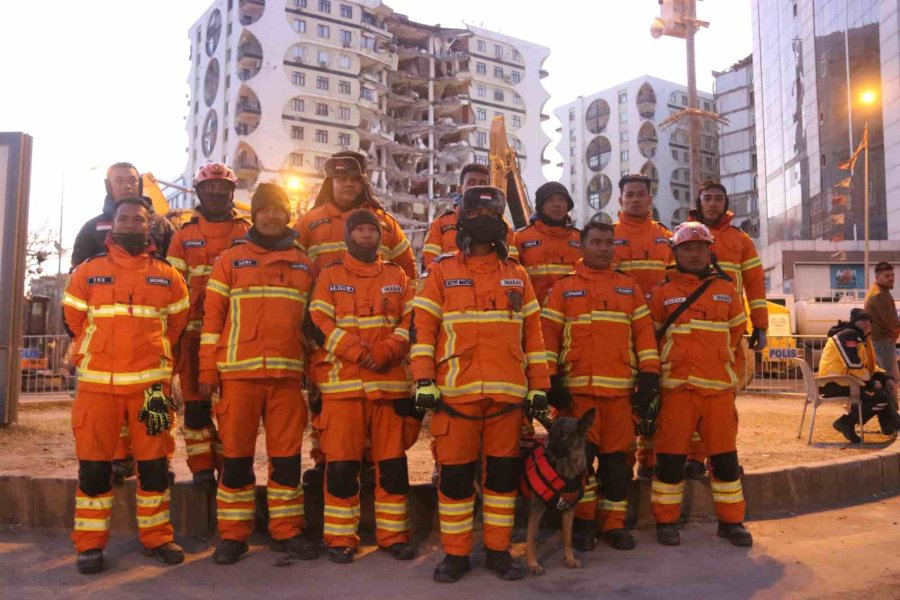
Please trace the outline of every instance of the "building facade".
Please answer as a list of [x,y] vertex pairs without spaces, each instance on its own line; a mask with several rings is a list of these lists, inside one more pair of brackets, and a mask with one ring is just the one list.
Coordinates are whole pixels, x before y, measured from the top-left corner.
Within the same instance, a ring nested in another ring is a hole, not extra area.
[[[662,128],[663,121],[688,106],[687,86],[645,76],[578,99],[556,109],[555,113],[561,123],[561,142],[557,148],[563,158],[561,182],[569,188],[576,203],[573,217],[580,226],[599,212],[604,220],[615,221],[618,210],[618,180],[626,173],[642,173],[653,179],[654,212],[657,219],[668,227],[686,221],[692,202],[690,195],[690,172],[688,124],[682,121]],[[701,127],[701,165],[704,179],[717,177],[718,132],[715,122],[707,121]],[[715,111],[714,97],[710,94],[699,92],[699,105],[702,110]]]
[[[852,172],[842,168],[860,142],[867,123],[869,146],[869,214],[870,264],[895,258],[900,250],[900,91],[900,52],[898,48],[898,4],[896,0],[753,0],[752,9],[761,252],[770,290],[803,296],[834,288],[864,288],[864,193],[866,182],[861,155]],[[860,101],[864,91],[873,91],[875,102],[867,106]],[[836,273],[859,275],[838,281]]]
[[748,56],[723,72],[713,72],[715,83],[715,99],[718,112],[728,122],[719,125],[718,149],[719,157],[719,179],[728,191],[730,210],[736,214],[733,223],[757,241],[759,235],[757,167],[755,115],[755,100],[753,84],[752,56]]
[[549,96],[541,84],[548,48],[479,28],[454,29],[416,23],[377,0],[216,0],[190,30],[192,50],[186,179],[202,164],[213,159],[233,166],[239,178],[237,198],[246,199],[259,181],[284,184],[300,212],[316,197],[326,157],[345,148],[367,156],[369,175],[376,192],[411,232],[419,231],[455,188],[462,164],[487,161],[491,120],[498,114],[504,115],[510,144],[519,151],[524,179],[531,190],[542,183],[542,153],[550,139],[541,131],[542,108]]

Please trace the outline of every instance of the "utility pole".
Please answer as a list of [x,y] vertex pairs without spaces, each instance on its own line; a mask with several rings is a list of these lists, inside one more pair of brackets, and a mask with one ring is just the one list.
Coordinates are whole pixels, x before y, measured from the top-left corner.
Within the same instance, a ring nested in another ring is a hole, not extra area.
[[690,163],[690,199],[696,198],[702,171],[700,153],[700,124],[699,105],[696,82],[695,41],[694,43],[695,34],[698,28],[696,18],[696,0],[687,0],[686,5],[685,16],[684,20],[686,29],[687,76],[688,88],[689,128]]

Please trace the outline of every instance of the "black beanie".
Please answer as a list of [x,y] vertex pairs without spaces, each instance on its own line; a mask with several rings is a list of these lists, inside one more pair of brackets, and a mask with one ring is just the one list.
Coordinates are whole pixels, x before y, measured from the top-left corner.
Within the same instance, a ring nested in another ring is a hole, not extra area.
[[544,202],[554,195],[560,195],[567,199],[568,205],[568,211],[574,210],[574,202],[569,192],[565,186],[558,182],[547,182],[539,187],[536,191],[535,196],[535,204],[536,212],[540,214]]
[[345,235],[349,238],[350,232],[357,227],[364,224],[370,224],[381,230],[381,223],[376,215],[372,211],[365,209],[354,209],[348,216],[346,220],[345,231]]
[[258,186],[251,199],[251,218],[255,220],[256,212],[264,206],[274,205],[283,209],[290,220],[291,216],[291,211],[289,199],[287,194],[281,186],[270,183],[261,183]]

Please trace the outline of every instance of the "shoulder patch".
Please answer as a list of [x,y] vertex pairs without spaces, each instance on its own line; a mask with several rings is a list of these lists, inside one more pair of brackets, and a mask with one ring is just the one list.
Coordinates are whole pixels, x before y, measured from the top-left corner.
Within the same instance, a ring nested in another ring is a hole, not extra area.
[[573,239],[568,241],[568,245],[571,247],[576,248],[581,248],[582,246],[581,242],[577,239]]
[[667,237],[658,237],[654,240],[656,244],[668,244],[671,240]]
[[291,264],[290,262],[290,269],[294,270],[298,270],[309,271],[309,268],[307,264],[303,263],[292,262]]
[[182,245],[186,248],[205,247],[207,242],[203,239],[193,239],[191,240],[184,240]]
[[450,288],[455,287],[463,287],[461,286],[469,287],[473,286],[473,279],[464,279],[458,278],[456,279],[448,279],[444,281],[444,287]]
[[669,306],[671,305],[684,303],[686,301],[686,297],[675,297],[667,299],[663,302],[663,306]]
[[257,259],[236,259],[232,261],[232,267],[237,268],[258,267],[259,264]]
[[355,293],[355,287],[350,285],[340,284],[330,284],[328,290],[331,292],[336,292]]
[[92,276],[87,278],[87,283],[89,286],[98,285],[109,285],[113,284],[115,280],[114,276]]
[[242,238],[234,238],[230,241],[232,246],[238,245],[245,244],[247,241],[245,237],[240,237]]
[[723,302],[727,303],[731,303],[732,298],[730,295],[726,294],[714,294],[713,297],[713,301]]
[[171,279],[163,277],[155,276],[147,276],[146,281],[148,285],[155,285],[167,287],[171,287]]
[[451,223],[453,224],[448,224],[440,226],[440,231],[442,234],[448,232],[448,231],[452,231],[457,229],[456,223]]
[[542,245],[542,240],[537,239],[530,240],[524,241],[521,245],[522,249],[527,249],[537,247]]

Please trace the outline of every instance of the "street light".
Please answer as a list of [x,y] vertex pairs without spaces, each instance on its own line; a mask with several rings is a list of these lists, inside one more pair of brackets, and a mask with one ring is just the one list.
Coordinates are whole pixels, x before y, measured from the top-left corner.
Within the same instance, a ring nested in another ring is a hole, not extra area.
[[62,271],[61,266],[62,262],[63,238],[64,204],[64,196],[66,176],[70,174],[88,172],[94,171],[100,168],[100,164],[90,167],[63,171],[61,179],[60,202],[60,216],[58,236],[58,246],[57,250],[58,258],[58,275],[61,275]]
[[[868,116],[864,122],[863,140],[864,144],[864,243],[864,284],[867,291],[870,284],[870,278],[869,267],[870,263],[869,226],[869,149]],[[872,90],[864,90],[860,96],[860,102],[866,106],[870,106],[874,104],[877,98],[876,92]]]

